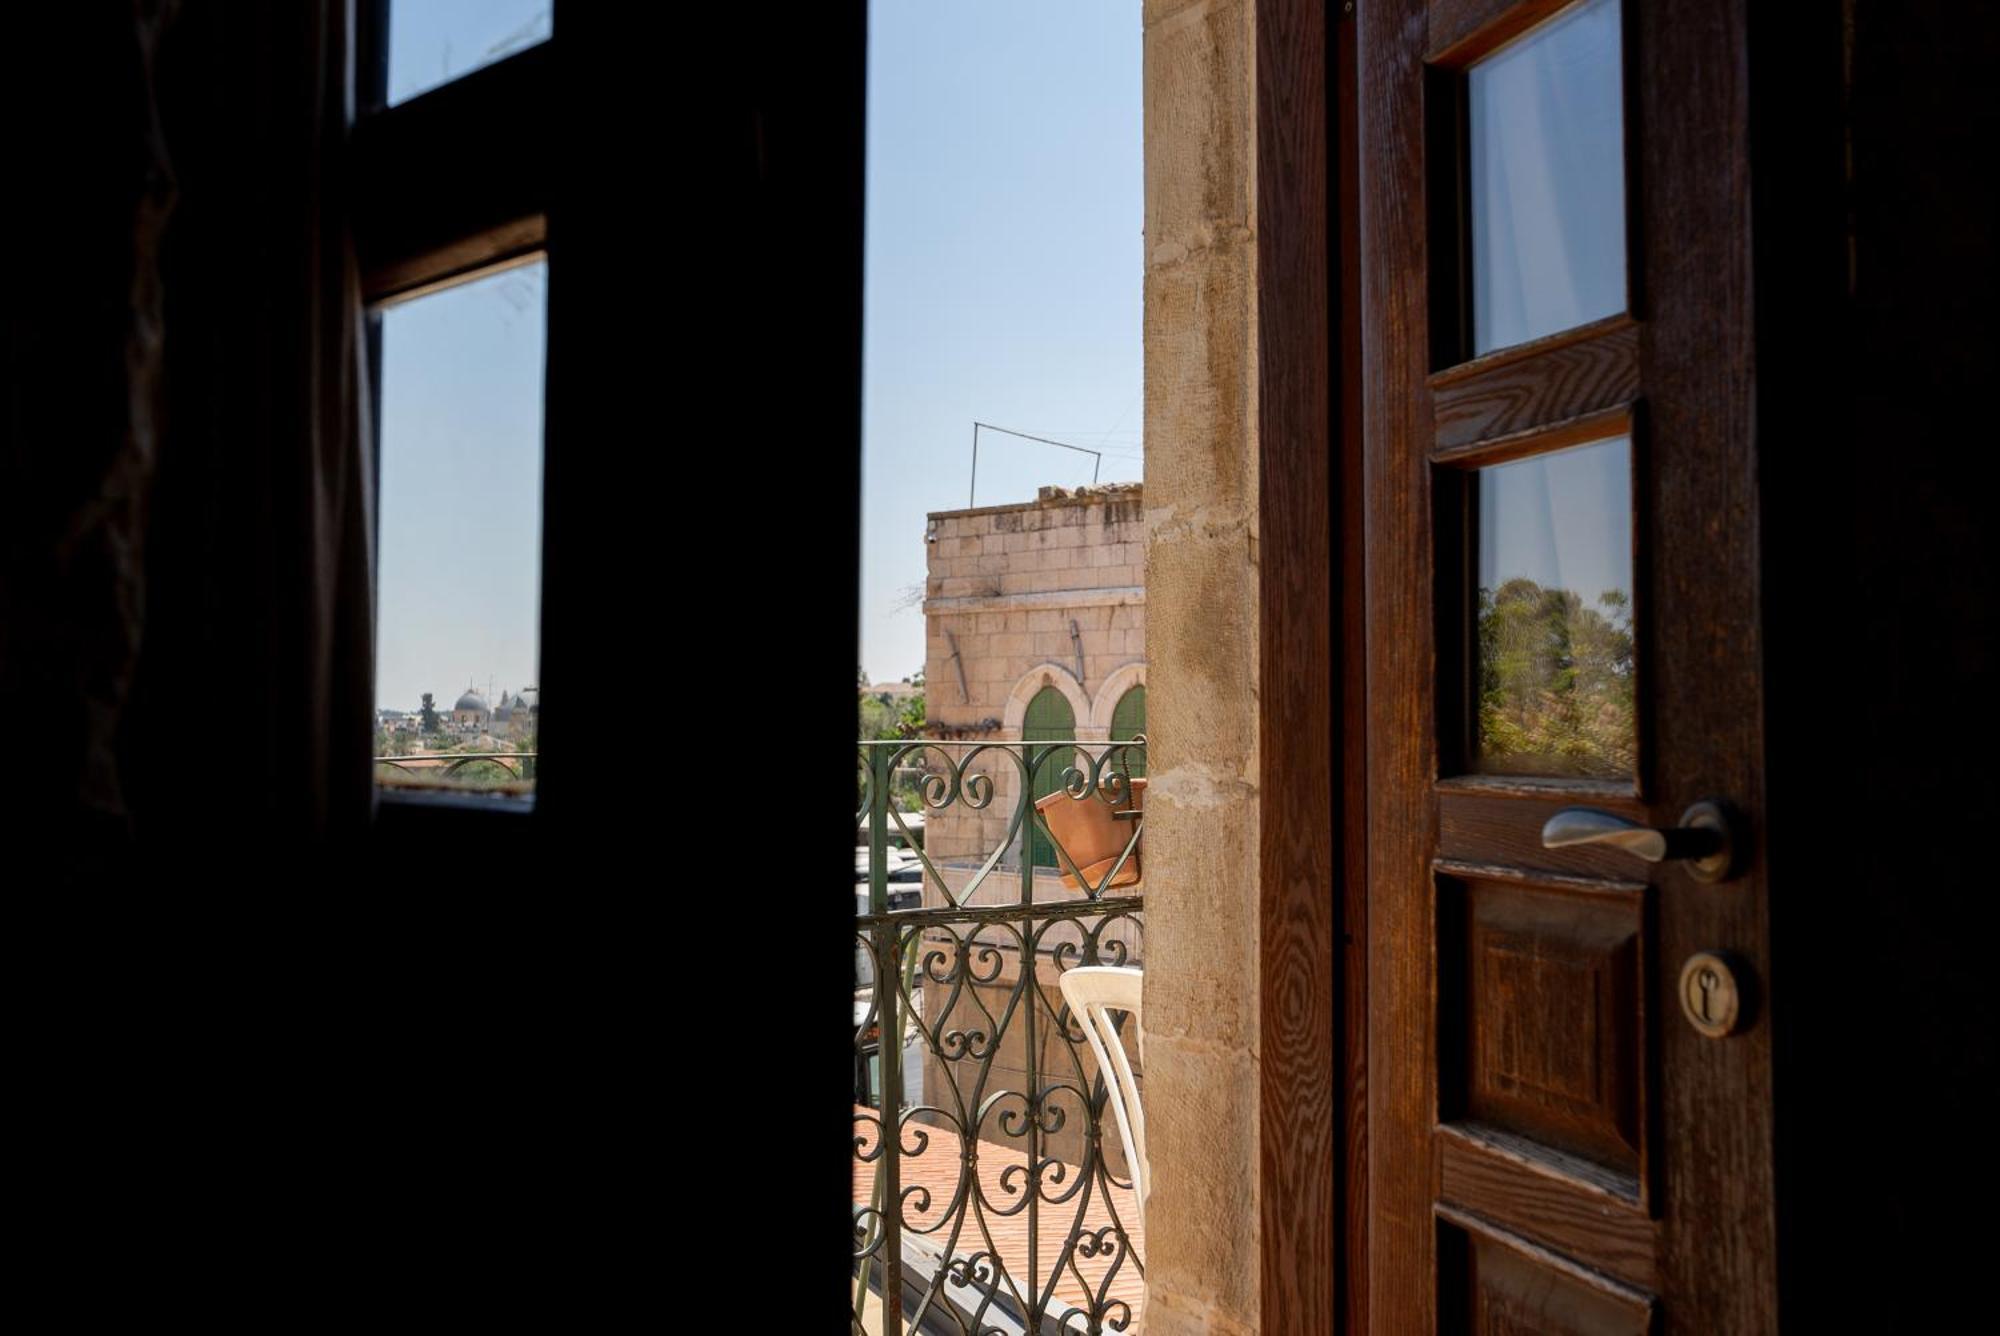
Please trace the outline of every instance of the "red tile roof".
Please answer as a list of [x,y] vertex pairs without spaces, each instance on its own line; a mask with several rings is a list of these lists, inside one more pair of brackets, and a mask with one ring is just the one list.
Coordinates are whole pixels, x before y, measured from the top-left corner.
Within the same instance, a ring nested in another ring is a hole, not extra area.
[[[930,1191],[926,1210],[916,1209],[923,1196],[905,1197],[905,1235],[940,1250],[949,1242],[955,1256],[967,1257],[977,1252],[997,1252],[1015,1284],[1025,1293],[1027,1286],[1046,1287],[1051,1269],[1062,1263],[1049,1313],[1059,1316],[1065,1303],[1088,1309],[1095,1295],[1114,1264],[1118,1264],[1104,1298],[1129,1304],[1134,1320],[1127,1331],[1139,1332],[1145,1282],[1137,1264],[1146,1255],[1135,1195],[1131,1188],[1110,1184],[1110,1206],[1105,1203],[1103,1177],[1058,1204],[1046,1199],[1066,1194],[1081,1174],[1078,1166],[1052,1163],[1044,1171],[1043,1197],[1038,1207],[1038,1265],[1028,1272],[1028,1210],[1002,1216],[994,1213],[1021,1202],[1028,1156],[1013,1143],[983,1140],[975,1144],[981,1199],[962,1204],[962,1225],[954,1220],[953,1198],[962,1165],[960,1139],[949,1129],[922,1127],[929,1140],[920,1153],[908,1154],[921,1124],[909,1123],[904,1128],[900,1176],[904,1191],[919,1185]],[[1112,1209],[1127,1234],[1133,1255],[1121,1257],[1115,1247],[1094,1257],[1082,1255],[1092,1242],[1084,1238],[1071,1258],[1063,1251],[1087,1192],[1082,1227],[1093,1233],[1112,1224]],[[855,1160],[853,1176],[854,1203],[864,1205],[871,1201],[877,1164]],[[877,1134],[875,1123],[857,1118],[856,1135],[866,1135],[871,1150]],[[947,1283],[940,1291],[978,1302],[972,1290]],[[876,1111],[857,1107],[856,1114],[872,1120]]]

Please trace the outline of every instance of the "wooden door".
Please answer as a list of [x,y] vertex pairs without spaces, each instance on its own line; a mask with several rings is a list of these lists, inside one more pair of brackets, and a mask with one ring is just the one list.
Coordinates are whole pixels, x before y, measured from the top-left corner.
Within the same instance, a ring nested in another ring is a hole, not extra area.
[[[1744,4],[1600,0],[1568,5],[1470,0],[1365,0],[1358,21],[1368,749],[1367,1236],[1368,1329],[1384,1333],[1758,1333],[1776,1325],[1774,1235],[1764,870],[1757,848],[1763,781],[1749,270]],[[1646,862],[1614,821],[1669,831],[1701,799],[1720,799],[1741,832],[1731,866],[1705,881],[1682,854],[1709,854],[1712,835],[1671,834],[1664,862]]]

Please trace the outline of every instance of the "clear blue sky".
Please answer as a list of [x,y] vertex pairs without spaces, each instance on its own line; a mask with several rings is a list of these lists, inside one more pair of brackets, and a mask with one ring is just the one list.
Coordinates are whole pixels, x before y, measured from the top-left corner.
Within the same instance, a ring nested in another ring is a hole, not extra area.
[[391,307],[384,313],[378,593],[377,706],[413,710],[427,690],[447,709],[469,682],[510,691],[538,683],[538,644],[546,264],[536,263]]
[[391,106],[551,35],[552,0],[390,0],[388,100]]
[[[427,690],[447,709],[470,681],[484,691],[537,686],[546,266],[537,263],[392,307],[384,313],[378,593],[377,705],[414,710]],[[389,101],[402,101],[550,35],[550,0],[393,0],[390,8]]]
[[1631,451],[1627,436],[1502,464],[1480,471],[1479,583],[1492,590],[1511,578],[1527,577],[1546,588],[1564,588],[1581,596],[1585,606],[1595,606],[1606,591],[1617,590],[1629,600],[1633,592]]
[[[904,590],[925,580],[925,513],[967,505],[975,419],[1104,450],[1103,481],[1141,478],[1143,197],[1140,5],[1134,0],[874,0],[870,7],[864,353],[864,470],[861,662],[873,680],[897,680],[923,667],[924,623],[920,609],[895,610]],[[1030,499],[1040,484],[1088,482],[1092,461],[1065,451],[982,432],[977,500],[982,505]]]

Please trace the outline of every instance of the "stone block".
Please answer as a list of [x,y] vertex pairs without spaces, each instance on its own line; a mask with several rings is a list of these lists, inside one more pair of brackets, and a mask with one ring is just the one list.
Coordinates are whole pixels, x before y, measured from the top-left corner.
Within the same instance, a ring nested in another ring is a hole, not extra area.
[[[1152,1024],[1150,987],[1145,1016],[1148,1069],[1145,1099],[1149,1159],[1155,1172],[1146,1214],[1148,1291],[1198,1296],[1209,1305],[1246,1323],[1241,1329],[1205,1325],[1184,1330],[1255,1330],[1258,1296],[1257,1159],[1258,1087],[1257,1071],[1248,1051],[1218,1051],[1212,1046],[1171,1038]],[[1161,1329],[1151,1304],[1146,1319],[1149,1332]],[[1161,967],[1149,961],[1149,980]],[[1159,917],[1148,901],[1149,923]]]
[[1162,770],[1184,762],[1200,762],[1216,773],[1251,774],[1257,728],[1254,686],[1257,682],[1256,571],[1239,544],[1182,542],[1156,547],[1147,611],[1146,632],[1152,690],[1149,694],[1150,735],[1158,740],[1155,760]]
[[1148,508],[1155,536],[1191,526],[1198,529],[1245,521],[1254,513],[1255,374],[1254,247],[1244,243],[1220,249],[1193,262],[1150,269],[1145,280],[1145,345],[1149,368],[1184,368],[1184,374],[1148,374],[1145,388],[1151,450],[1148,460]]
[[[1227,230],[1243,230],[1254,213],[1255,168],[1254,30],[1250,0],[1212,0],[1148,19],[1144,31],[1145,235],[1149,268],[1164,254],[1180,255],[1205,249]],[[1155,439],[1154,424],[1148,417],[1144,434],[1149,446]],[[1146,480],[1149,501],[1154,480],[1149,468]]]
[[1075,610],[1072,615],[1078,622],[1080,629],[1088,636],[1091,632],[1104,632],[1110,627],[1114,608],[1105,606],[1095,606]]

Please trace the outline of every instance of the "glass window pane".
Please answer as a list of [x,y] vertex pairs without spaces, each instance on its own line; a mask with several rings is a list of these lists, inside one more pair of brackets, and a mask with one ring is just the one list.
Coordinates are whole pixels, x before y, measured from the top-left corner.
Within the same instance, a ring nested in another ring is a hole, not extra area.
[[1585,0],[1472,66],[1469,73],[1470,193],[1474,354],[1528,341],[1622,311],[1626,306],[1625,205],[1619,0]]
[[1486,773],[1622,778],[1635,774],[1633,587],[1631,456],[1629,438],[1617,438],[1481,469],[1474,476],[1477,576],[1475,679],[1477,699],[1475,770]]
[[389,10],[387,104],[393,106],[546,39],[552,35],[552,0],[392,0]]
[[391,307],[381,314],[381,361],[376,772],[379,783],[401,785],[447,784],[510,793],[532,791],[539,717],[538,677],[546,263],[540,260]]

